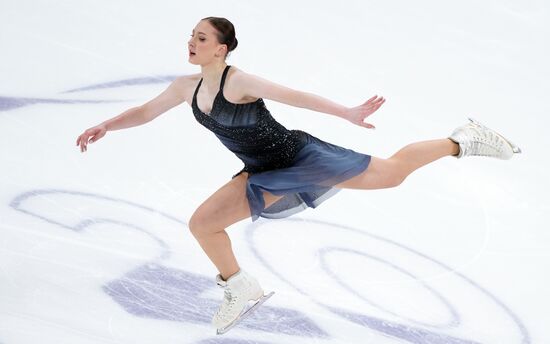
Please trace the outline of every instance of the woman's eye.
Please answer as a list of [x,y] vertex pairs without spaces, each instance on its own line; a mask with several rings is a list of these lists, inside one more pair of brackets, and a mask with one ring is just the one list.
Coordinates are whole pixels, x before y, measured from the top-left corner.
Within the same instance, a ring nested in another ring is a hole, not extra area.
[[[206,39],[202,38],[199,38],[200,41],[204,41]],[[192,33],[190,36],[193,37]]]

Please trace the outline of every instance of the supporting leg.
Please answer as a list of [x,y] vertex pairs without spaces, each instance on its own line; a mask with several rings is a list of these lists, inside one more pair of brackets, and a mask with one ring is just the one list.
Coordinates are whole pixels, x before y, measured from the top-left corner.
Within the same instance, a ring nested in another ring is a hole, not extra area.
[[[250,210],[246,194],[246,182],[248,177],[248,173],[245,172],[234,178],[219,189],[200,205],[190,218],[189,225],[190,230],[212,262],[225,280],[234,274],[240,269],[233,251],[230,239],[226,231],[229,226],[237,222],[250,217]],[[266,207],[272,204],[281,197],[264,192],[264,199]]]
[[[232,248],[231,241],[226,230],[230,226],[239,221],[250,217],[250,209],[246,195],[246,182],[249,175],[245,172],[235,177],[219,189],[200,205],[190,218],[189,225],[190,230],[219,272],[216,276],[216,284],[224,289],[224,296],[221,304],[212,319],[212,325],[217,328],[218,335],[224,333],[237,323],[273,294],[264,295],[264,291],[257,280],[245,270],[240,268]],[[265,191],[263,195],[266,206],[270,205],[281,198]],[[256,305],[246,310],[249,301],[256,301]]]

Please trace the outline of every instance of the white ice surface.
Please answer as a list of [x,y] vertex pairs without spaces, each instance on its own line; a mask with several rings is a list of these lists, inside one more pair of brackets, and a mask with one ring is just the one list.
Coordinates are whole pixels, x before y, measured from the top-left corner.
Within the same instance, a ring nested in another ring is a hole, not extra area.
[[[549,4],[544,1],[272,1],[81,1],[7,0],[0,3],[0,278],[0,344],[61,343],[549,343],[550,303],[549,139]],[[215,269],[186,227],[193,210],[243,166],[240,161],[194,120],[189,104],[182,104],[143,126],[111,132],[83,153],[74,144],[81,131],[155,97],[169,82],[147,83],[65,93],[72,89],[115,81],[201,72],[187,57],[187,40],[196,23],[205,16],[224,16],[235,24],[239,45],[226,62],[280,84],[323,96],[347,106],[359,105],[377,93],[388,100],[370,119],[378,128],[374,131],[354,126],[336,117],[266,100],[269,111],[287,128],[304,130],[327,141],[384,158],[410,142],[445,137],[470,115],[514,140],[524,151],[509,161],[445,158],[415,172],[398,188],[372,191],[344,190],[318,207],[282,220],[245,220],[227,228],[241,266],[256,275],[265,289],[277,292],[253,317],[219,338],[208,322],[223,293],[214,284]],[[18,99],[26,104],[8,108]],[[91,101],[65,104],[59,100]],[[28,99],[43,99],[31,105]]]

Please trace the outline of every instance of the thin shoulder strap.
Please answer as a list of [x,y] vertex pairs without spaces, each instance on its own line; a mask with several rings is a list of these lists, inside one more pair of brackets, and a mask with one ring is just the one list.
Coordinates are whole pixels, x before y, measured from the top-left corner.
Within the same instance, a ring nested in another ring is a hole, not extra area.
[[195,98],[202,83],[203,78],[201,76],[201,78],[195,89],[194,93],[193,98]]
[[224,72],[223,72],[221,81],[220,86],[220,90],[222,90],[225,82],[226,76],[230,67],[231,67],[231,65],[227,65],[224,70]]

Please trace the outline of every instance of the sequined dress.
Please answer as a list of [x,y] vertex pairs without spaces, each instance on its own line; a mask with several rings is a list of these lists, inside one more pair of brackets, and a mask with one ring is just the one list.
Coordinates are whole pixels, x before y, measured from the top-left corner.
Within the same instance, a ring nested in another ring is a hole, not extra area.
[[[341,190],[333,186],[359,174],[368,167],[371,156],[348,149],[323,141],[304,131],[298,130],[289,130],[275,120],[271,115],[262,98],[250,103],[238,104],[229,102],[223,95],[223,88],[228,71],[231,66],[227,65],[223,72],[219,91],[214,100],[210,114],[203,113],[198,107],[196,97],[202,82],[202,77],[194,92],[192,103],[193,113],[197,121],[215,134],[221,142],[243,162],[244,166],[233,178],[244,172],[249,172],[246,187],[246,194],[249,204],[252,221],[256,221],[260,216],[266,218],[283,218],[308,208],[315,208],[321,203]],[[267,191],[282,198],[265,209],[262,191]]]

